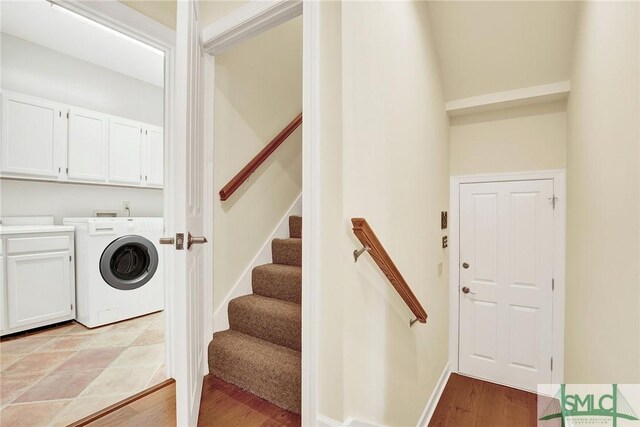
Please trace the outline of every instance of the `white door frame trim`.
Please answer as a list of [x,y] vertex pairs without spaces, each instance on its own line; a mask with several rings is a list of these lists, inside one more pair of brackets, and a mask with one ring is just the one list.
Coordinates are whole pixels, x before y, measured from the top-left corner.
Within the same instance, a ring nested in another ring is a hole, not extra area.
[[554,213],[554,273],[555,288],[553,294],[553,312],[552,348],[553,366],[551,382],[557,384],[564,383],[564,323],[565,301],[565,261],[566,209],[566,185],[565,170],[544,170],[540,171],[451,176],[450,181],[450,217],[449,226],[450,234],[449,295],[449,363],[452,372],[459,372],[459,238],[459,224],[460,220],[459,203],[460,184],[549,179],[554,181],[554,192],[558,200]]
[[[320,181],[319,170],[319,113],[318,103],[320,90],[319,83],[320,62],[319,58],[320,46],[319,3],[315,1],[287,0],[262,0],[250,2],[201,30],[201,38],[206,52],[215,59],[215,55],[229,48],[298,16],[303,15],[303,114],[302,195],[304,224],[302,234],[303,240],[302,323],[302,426],[317,426],[317,300],[317,291],[319,287],[319,215],[320,211],[319,190]],[[209,115],[213,110],[214,96],[209,90],[208,107]],[[211,133],[207,140],[212,146],[215,142]],[[206,79],[211,79],[214,73],[207,72]]]
[[311,0],[303,3],[303,103],[302,180],[302,210],[304,219],[302,233],[303,242],[302,253],[302,267],[303,271],[302,286],[302,412],[301,426],[314,426],[318,424],[318,408],[317,404],[318,386],[318,316],[317,311],[319,298],[320,278],[320,214],[321,210],[320,195],[320,92],[320,2]]
[[235,45],[283,23],[302,14],[303,10],[303,2],[299,0],[267,0],[263,1],[250,1],[241,7],[202,29],[201,38],[206,52],[213,55],[218,54]]

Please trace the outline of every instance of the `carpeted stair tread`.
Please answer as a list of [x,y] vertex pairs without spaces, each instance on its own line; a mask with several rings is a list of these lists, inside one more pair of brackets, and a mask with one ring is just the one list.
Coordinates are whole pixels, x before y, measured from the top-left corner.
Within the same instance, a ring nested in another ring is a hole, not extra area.
[[292,238],[302,238],[302,217],[298,216],[290,216],[289,219],[289,236]]
[[301,298],[302,268],[295,266],[280,264],[266,264],[254,268],[252,271],[252,285],[253,293],[261,296],[278,299],[300,304]]
[[209,369],[212,374],[283,408],[296,413],[300,413],[301,405],[301,353],[286,347],[279,346],[233,330],[227,330],[214,334],[209,346]]
[[300,238],[277,239],[278,238],[272,240],[272,255],[273,263],[278,264],[282,264],[300,266],[302,265],[302,242]]
[[301,305],[294,303],[252,294],[233,299],[229,302],[228,313],[230,329],[283,346],[300,351],[301,347]]

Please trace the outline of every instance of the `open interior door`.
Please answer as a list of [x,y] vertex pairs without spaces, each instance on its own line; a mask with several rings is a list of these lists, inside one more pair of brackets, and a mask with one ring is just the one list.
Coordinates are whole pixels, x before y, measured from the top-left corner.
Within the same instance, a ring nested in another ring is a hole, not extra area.
[[177,1],[175,72],[173,96],[173,125],[168,175],[170,188],[167,234],[174,240],[172,249],[173,274],[168,276],[172,305],[170,310],[171,360],[173,375],[176,381],[177,426],[195,426],[197,422],[206,358],[206,351],[203,332],[204,268],[203,244],[208,242],[203,235],[204,230],[203,199],[204,155],[202,87],[203,51],[199,36],[197,3],[193,0]]

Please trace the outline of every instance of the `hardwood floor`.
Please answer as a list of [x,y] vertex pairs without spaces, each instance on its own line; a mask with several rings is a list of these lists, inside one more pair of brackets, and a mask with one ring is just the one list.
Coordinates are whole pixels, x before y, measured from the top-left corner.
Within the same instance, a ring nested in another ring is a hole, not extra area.
[[[535,394],[455,374],[452,374],[447,384],[428,427],[536,427],[537,398]],[[204,381],[198,426],[251,427],[301,426],[300,416],[282,409],[212,375],[207,375]],[[125,406],[87,425],[93,427],[116,426],[146,426],[163,427],[175,426],[175,383],[159,390]]]
[[[300,426],[300,416],[289,412],[251,394],[233,385],[223,381],[211,375],[207,375],[204,379],[203,389],[199,417],[199,426],[254,427]],[[175,383],[127,405],[87,425],[92,427],[119,426],[142,426],[167,427],[176,425],[175,402]]]
[[91,426],[91,427],[114,426],[176,426],[175,397],[175,384],[172,380],[170,384],[124,406],[114,410],[92,421],[85,419],[71,425],[70,427]]
[[300,416],[278,407],[258,397],[220,379],[211,375],[206,375],[203,387],[203,397],[200,409],[199,420],[199,426],[252,427],[300,426],[301,422]]
[[527,392],[459,375],[454,373],[450,376],[428,427],[521,427],[536,426],[537,402],[537,395]]

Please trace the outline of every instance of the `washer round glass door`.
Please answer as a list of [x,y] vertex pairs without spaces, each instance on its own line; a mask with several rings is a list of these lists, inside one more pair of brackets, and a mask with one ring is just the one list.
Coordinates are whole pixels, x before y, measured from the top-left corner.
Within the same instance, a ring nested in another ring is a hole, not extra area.
[[100,259],[100,271],[102,276],[106,283],[114,288],[121,290],[132,290],[140,287],[147,283],[154,275],[158,266],[158,254],[156,249],[152,242],[142,236],[136,235],[127,235],[119,238],[110,243],[105,249]]

